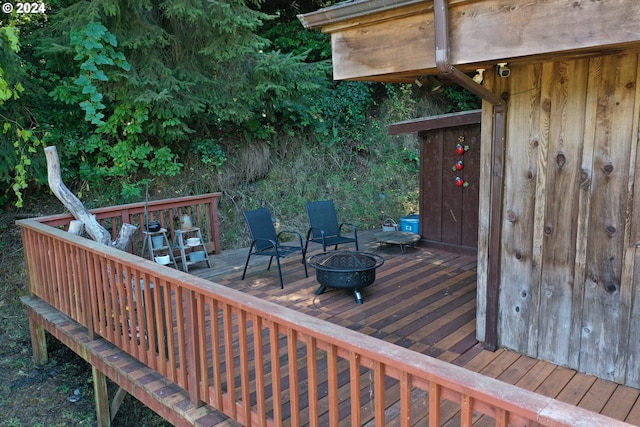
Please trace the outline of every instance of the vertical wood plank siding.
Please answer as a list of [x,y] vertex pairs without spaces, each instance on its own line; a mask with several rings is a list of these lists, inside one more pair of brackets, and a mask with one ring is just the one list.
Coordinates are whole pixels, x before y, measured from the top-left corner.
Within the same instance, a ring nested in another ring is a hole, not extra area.
[[[636,387],[640,387],[640,375],[637,368],[639,355],[637,287],[640,283],[635,243],[639,240],[637,183],[638,155],[638,126],[640,106],[640,77],[637,52],[588,58],[532,64],[512,64],[510,78],[502,79],[489,72],[484,84],[508,98],[508,126],[502,232],[503,237],[499,324],[499,345],[542,360],[546,360],[606,379]],[[480,249],[486,236],[486,206],[481,203]],[[479,320],[484,310],[484,278],[479,278]],[[493,254],[480,253],[479,263],[484,264]],[[487,197],[486,190],[481,188],[481,200]],[[478,325],[479,334],[483,333],[483,324]],[[479,265],[479,277],[485,268]]]
[[[159,267],[151,261],[73,235],[33,220],[19,221],[22,229],[30,281],[30,292],[86,327],[91,316],[94,332],[158,372],[188,393],[194,404],[207,404],[245,425],[275,426],[284,424],[322,426],[359,425],[364,418],[374,419],[377,426],[386,425],[391,403],[401,396],[397,414],[403,426],[419,425],[429,419],[438,426],[441,408],[462,413],[460,425],[470,425],[481,413],[491,418],[498,414],[500,426],[508,422],[527,425],[535,421],[547,426],[599,425],[622,426],[627,424],[524,390],[427,356],[312,317],[168,267]],[[57,268],[70,262],[78,268]]]

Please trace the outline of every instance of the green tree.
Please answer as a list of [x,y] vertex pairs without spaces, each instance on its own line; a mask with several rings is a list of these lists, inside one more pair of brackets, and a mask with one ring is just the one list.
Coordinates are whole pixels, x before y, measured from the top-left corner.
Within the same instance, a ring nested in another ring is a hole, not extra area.
[[[0,194],[0,200],[3,204],[14,196],[17,207],[23,205],[23,193],[28,184],[28,176],[34,154],[42,143],[37,133],[34,129],[32,117],[28,110],[23,107],[19,101],[25,89],[22,82],[26,77],[18,54],[20,50],[19,32],[16,19],[9,19],[3,21],[0,27],[0,118],[2,125],[0,136],[0,180],[4,188]],[[29,18],[23,18],[26,22]]]
[[[258,34],[264,22],[273,17],[259,11],[261,1],[248,2],[240,0],[180,1],[145,0],[138,2],[115,0],[60,1],[48,8],[46,21],[26,32],[24,39],[28,48],[20,58],[37,87],[24,97],[36,119],[39,129],[46,130],[45,144],[59,146],[66,176],[89,185],[115,184],[124,198],[139,198],[145,180],[155,175],[173,175],[180,171],[180,155],[193,150],[193,141],[221,141],[228,135],[244,135],[245,140],[268,139],[276,132],[291,132],[317,124],[319,111],[310,100],[326,97],[329,86],[330,61],[310,63],[307,59],[308,51],[286,52],[272,49],[270,41]],[[223,152],[217,159],[226,159]],[[49,99],[42,100],[43,92]]]

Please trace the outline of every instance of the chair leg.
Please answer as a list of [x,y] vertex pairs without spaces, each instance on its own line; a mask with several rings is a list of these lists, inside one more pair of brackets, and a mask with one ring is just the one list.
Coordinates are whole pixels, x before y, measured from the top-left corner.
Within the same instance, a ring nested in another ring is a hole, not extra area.
[[305,277],[308,277],[308,273],[307,266],[305,258],[305,253],[303,253],[302,256],[302,262],[304,266],[305,272]]
[[[267,270],[270,270],[273,258],[273,256],[271,256],[269,262]],[[279,260],[279,257],[278,258]]]
[[[281,287],[282,290],[284,288],[282,275],[280,261],[280,256],[276,257],[278,270],[279,274],[279,278]],[[306,269],[306,264],[305,267]]]
[[241,280],[244,280],[245,276],[249,263],[249,262],[251,255],[251,249],[249,253],[250,254],[248,254],[244,268],[243,273]]

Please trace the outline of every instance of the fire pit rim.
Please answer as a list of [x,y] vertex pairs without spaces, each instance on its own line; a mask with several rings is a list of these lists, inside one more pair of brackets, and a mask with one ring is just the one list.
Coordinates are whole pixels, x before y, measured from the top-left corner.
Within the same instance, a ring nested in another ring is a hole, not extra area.
[[[380,255],[368,252],[358,251],[328,251],[313,255],[307,259],[307,264],[318,270],[340,273],[366,271],[377,268],[384,264],[384,258]],[[349,267],[334,267],[326,265],[318,261],[319,258],[326,257],[321,261],[325,262],[336,256],[343,256],[345,255],[349,255],[355,258],[360,264],[359,266]],[[371,266],[363,265],[362,261],[357,257],[361,255],[367,257],[376,262]]]

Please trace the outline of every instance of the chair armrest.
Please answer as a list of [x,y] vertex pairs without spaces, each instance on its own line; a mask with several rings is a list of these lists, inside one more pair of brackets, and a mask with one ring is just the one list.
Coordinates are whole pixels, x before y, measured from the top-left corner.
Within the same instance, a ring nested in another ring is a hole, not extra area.
[[357,234],[357,228],[354,224],[350,223],[342,223],[339,225],[339,229],[341,233],[342,231],[342,227],[345,226],[349,226],[351,227],[351,231],[355,233],[353,234]]
[[280,236],[283,234],[289,234],[297,236],[301,247],[302,245],[302,237],[300,233],[296,231],[285,230],[278,232],[278,238],[280,241]]

